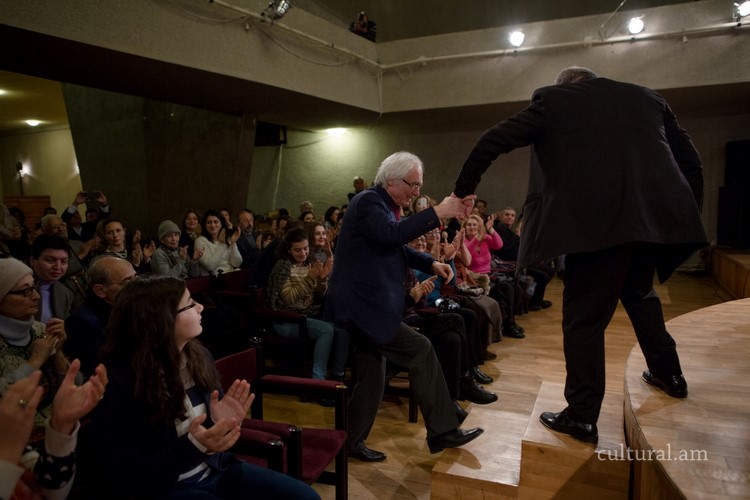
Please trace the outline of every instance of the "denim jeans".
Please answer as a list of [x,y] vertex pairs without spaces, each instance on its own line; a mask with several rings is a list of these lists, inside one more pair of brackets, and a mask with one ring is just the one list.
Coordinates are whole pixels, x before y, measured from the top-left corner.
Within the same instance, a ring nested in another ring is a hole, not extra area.
[[[344,374],[349,348],[349,337],[347,331],[336,327],[331,323],[307,317],[307,326],[308,336],[315,341],[313,360],[313,379],[326,379],[328,363],[332,348],[335,344],[332,366],[332,373],[339,376]],[[279,335],[289,338],[299,338],[299,326],[292,323],[279,323],[274,325],[274,329]]]

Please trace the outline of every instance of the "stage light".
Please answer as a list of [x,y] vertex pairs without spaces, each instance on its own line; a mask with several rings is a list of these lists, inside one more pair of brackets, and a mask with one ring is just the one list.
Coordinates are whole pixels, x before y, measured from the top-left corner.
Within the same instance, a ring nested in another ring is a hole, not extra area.
[[750,0],[738,3],[734,3],[734,19],[738,21],[742,18],[750,15]]
[[509,38],[510,43],[515,47],[520,47],[523,43],[525,36],[523,32],[519,30],[510,33]]
[[280,19],[284,16],[291,7],[291,4],[289,0],[272,0],[269,4],[267,8],[262,12],[262,17],[268,18],[273,21]]
[[349,133],[347,128],[332,128],[326,130],[327,134],[332,137],[339,137]]
[[34,127],[38,126],[41,122],[39,120],[29,119],[30,120],[25,120],[25,124],[26,122],[29,126]]
[[642,32],[645,26],[642,15],[641,17],[635,17],[631,19],[628,24],[628,32],[633,35],[638,34]]

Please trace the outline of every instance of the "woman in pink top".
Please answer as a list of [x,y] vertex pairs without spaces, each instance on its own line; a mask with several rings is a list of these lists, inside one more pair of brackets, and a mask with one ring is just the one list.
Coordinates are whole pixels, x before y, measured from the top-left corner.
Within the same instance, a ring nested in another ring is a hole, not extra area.
[[471,214],[463,223],[463,227],[465,234],[465,243],[472,257],[471,262],[468,269],[474,272],[484,274],[489,274],[491,270],[491,250],[499,250],[503,245],[503,241],[493,228],[494,215],[490,215],[485,224],[480,216],[476,214]]
[[[462,224],[465,235],[465,244],[471,255],[471,262],[467,267],[471,272],[488,275],[491,271],[492,250],[499,250],[503,245],[503,241],[494,229],[493,225],[495,217],[491,214],[485,223],[479,215],[471,214]],[[515,285],[508,283],[501,283],[490,288],[489,296],[496,300],[505,314],[502,329],[503,335],[515,338],[525,338],[524,329],[515,323]]]

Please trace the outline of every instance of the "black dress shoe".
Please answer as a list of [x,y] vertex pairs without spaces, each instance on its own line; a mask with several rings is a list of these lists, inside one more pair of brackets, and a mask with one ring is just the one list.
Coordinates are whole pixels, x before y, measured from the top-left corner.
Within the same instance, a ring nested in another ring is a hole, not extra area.
[[385,453],[370,449],[365,446],[363,442],[361,442],[349,452],[349,457],[355,458],[362,461],[367,462],[380,462],[386,460],[386,455]]
[[596,443],[598,440],[598,432],[596,424],[592,424],[580,422],[571,419],[566,409],[559,413],[543,412],[540,416],[541,423],[552,430],[570,435],[575,438],[588,443]]
[[427,438],[429,449],[431,453],[437,453],[444,450],[446,448],[452,448],[459,447],[471,441],[483,433],[483,428],[478,428],[470,429],[465,431],[459,427],[453,430],[434,437]]
[[467,417],[468,416],[468,412],[461,407],[457,401],[453,401],[453,403],[455,410],[456,415],[459,422],[459,425],[462,424]]
[[540,306],[542,309],[546,309],[552,306],[553,305],[551,301],[546,300],[542,300],[540,304]]
[[502,332],[504,336],[520,339],[525,338],[525,334],[523,328],[516,324],[512,323],[504,326]]
[[469,377],[463,377],[461,381],[460,394],[460,400],[467,400],[473,403],[480,404],[489,404],[497,401],[498,397],[495,393],[490,392],[479,386],[473,378]]
[[483,372],[478,366],[475,366],[471,368],[470,367],[469,372],[476,382],[482,384],[488,384],[493,383],[494,379]]
[[496,354],[489,351],[490,350],[485,350],[483,354],[484,361],[485,360],[494,360],[498,357],[497,356]]
[[673,398],[686,398],[688,394],[686,382],[682,374],[670,376],[666,378],[658,378],[649,371],[647,370],[642,373],[642,379],[647,383],[660,389]]

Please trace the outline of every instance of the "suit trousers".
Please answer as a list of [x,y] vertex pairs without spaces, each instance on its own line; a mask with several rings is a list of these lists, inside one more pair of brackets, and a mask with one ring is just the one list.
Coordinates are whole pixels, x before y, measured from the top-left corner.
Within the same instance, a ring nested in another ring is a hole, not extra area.
[[428,438],[436,436],[457,428],[459,425],[440,365],[433,348],[428,339],[402,322],[395,338],[387,344],[375,345],[367,340],[365,335],[353,323],[347,328],[354,348],[356,363],[356,379],[349,405],[349,445],[350,449],[365,441],[372,427],[383,395],[385,382],[385,360],[389,361],[408,370],[411,388],[416,398],[425,423]]
[[631,243],[593,252],[566,255],[563,300],[563,317],[564,351],[567,371],[565,394],[571,418],[587,423],[597,423],[605,390],[605,355],[604,332],[614,313],[619,299],[626,310],[649,369],[655,376],[664,377],[682,373],[674,339],[666,330],[660,301],[653,288],[655,268],[661,247],[655,244]]

